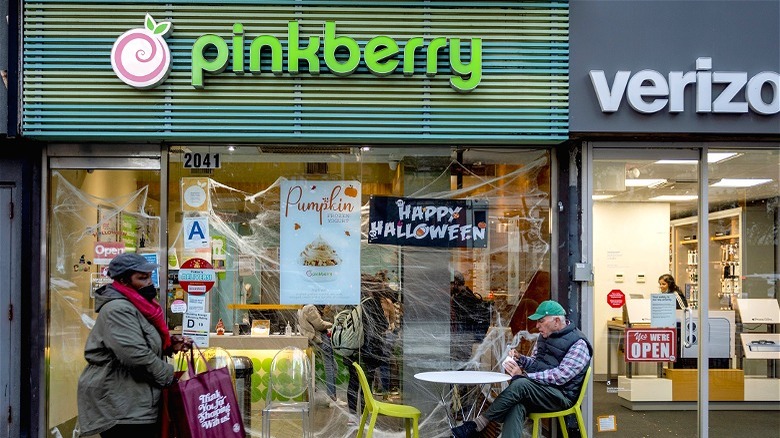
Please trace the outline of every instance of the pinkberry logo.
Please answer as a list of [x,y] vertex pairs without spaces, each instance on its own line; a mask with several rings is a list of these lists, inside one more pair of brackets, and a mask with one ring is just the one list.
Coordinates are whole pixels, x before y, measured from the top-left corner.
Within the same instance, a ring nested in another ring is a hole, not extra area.
[[117,77],[125,83],[136,88],[146,89],[155,87],[163,82],[171,71],[171,56],[169,48],[164,38],[172,29],[171,22],[162,22],[157,24],[148,13],[145,18],[145,27],[132,29],[119,36],[112,47],[111,56],[112,67]]

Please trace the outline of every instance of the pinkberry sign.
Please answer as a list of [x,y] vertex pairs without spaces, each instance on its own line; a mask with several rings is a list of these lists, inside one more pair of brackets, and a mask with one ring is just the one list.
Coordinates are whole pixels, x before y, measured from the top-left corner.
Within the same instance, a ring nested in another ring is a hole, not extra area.
[[145,18],[145,27],[132,29],[122,34],[114,43],[111,53],[111,62],[113,70],[119,79],[130,86],[143,89],[156,87],[166,79],[171,70],[171,54],[168,46],[164,38],[173,29],[170,22],[156,23],[148,13]]

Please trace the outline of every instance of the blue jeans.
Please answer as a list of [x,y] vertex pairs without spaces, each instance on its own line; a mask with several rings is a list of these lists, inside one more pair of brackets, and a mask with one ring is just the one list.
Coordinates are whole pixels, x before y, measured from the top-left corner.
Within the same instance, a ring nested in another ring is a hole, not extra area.
[[335,383],[336,367],[335,359],[334,359],[331,339],[326,332],[320,332],[320,338],[322,342],[318,345],[316,350],[318,351],[324,366],[327,392],[331,399],[336,400],[336,387]]
[[484,416],[492,421],[503,423],[502,436],[507,437],[521,437],[528,413],[537,412],[552,412],[567,409],[574,404],[566,398],[560,390],[554,387],[541,384],[526,378],[520,377],[511,382],[509,386],[498,395],[491,406],[485,411]]

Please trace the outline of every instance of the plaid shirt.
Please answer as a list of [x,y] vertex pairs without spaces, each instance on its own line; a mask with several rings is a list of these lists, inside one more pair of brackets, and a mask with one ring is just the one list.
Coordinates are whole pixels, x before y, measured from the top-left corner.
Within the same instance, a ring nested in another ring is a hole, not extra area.
[[[569,381],[582,371],[589,364],[591,357],[586,342],[582,338],[572,345],[558,366],[550,369],[538,372],[527,373],[526,377],[530,379],[544,384],[561,386]],[[527,368],[536,361],[537,348],[535,344],[531,356],[527,356],[521,355],[517,360],[521,367]]]

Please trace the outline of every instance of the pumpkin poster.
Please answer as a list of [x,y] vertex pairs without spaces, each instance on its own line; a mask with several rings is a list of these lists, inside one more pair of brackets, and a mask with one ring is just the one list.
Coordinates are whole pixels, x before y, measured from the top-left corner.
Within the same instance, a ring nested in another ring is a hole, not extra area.
[[282,180],[280,188],[280,304],[358,304],[360,297],[360,236],[361,184],[357,181],[320,181]]

